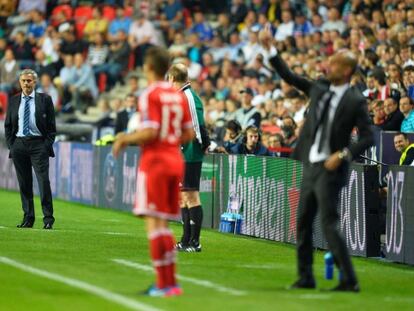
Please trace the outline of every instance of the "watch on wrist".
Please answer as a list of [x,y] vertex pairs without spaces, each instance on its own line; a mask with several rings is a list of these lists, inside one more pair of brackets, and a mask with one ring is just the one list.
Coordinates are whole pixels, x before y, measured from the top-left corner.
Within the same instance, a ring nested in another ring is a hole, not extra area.
[[350,161],[352,160],[352,156],[348,148],[345,148],[341,150],[338,155],[338,158],[342,160]]

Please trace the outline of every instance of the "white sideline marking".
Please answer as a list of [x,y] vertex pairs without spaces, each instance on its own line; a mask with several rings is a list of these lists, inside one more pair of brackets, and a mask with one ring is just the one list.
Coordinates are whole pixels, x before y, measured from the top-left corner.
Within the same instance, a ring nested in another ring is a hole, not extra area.
[[298,298],[301,299],[323,300],[327,300],[331,298],[329,295],[317,294],[301,294],[303,295],[299,295]]
[[[248,294],[247,292],[230,288],[205,280],[197,279],[177,274],[177,278],[181,280],[201,286],[217,290],[218,291],[236,296],[240,296]],[[149,272],[154,272],[153,267],[146,265],[141,264],[121,259],[113,259],[113,261],[119,264],[127,266],[136,269]]]
[[18,262],[14,260],[10,259],[6,257],[0,257],[0,262],[7,265],[12,266],[21,270],[49,279],[83,290],[91,294],[93,294],[109,301],[123,306],[129,308],[133,310],[144,311],[161,311],[161,310],[115,293],[99,287],[90,284],[85,282],[63,276],[43,270],[32,267]]
[[0,229],[6,229],[6,227],[2,226],[0,226]]
[[391,302],[414,302],[414,298],[410,297],[396,297],[388,296],[384,298],[384,301]]

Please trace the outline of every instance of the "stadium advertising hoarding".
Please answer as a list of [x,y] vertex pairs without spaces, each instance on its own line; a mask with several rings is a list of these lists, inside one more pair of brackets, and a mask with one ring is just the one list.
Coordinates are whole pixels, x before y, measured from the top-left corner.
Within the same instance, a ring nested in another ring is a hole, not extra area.
[[414,167],[406,166],[391,166],[388,175],[388,194],[387,203],[386,226],[386,258],[393,261],[414,264],[414,194],[412,190],[414,189]]
[[[215,205],[218,212],[216,216],[215,228],[220,220],[219,215],[227,211],[230,201],[236,200],[239,211],[243,217],[242,234],[278,241],[292,243],[296,243],[296,217],[300,194],[300,187],[302,172],[302,167],[298,162],[281,158],[255,157],[216,155],[216,162],[219,167],[217,176]],[[339,200],[338,210],[340,214],[340,229],[344,235],[346,242],[351,254],[361,256],[378,256],[380,251],[378,219],[378,208],[379,204],[378,191],[378,173],[375,166],[352,164],[347,185],[342,189]],[[326,249],[327,245],[322,233],[318,217],[315,223],[314,243],[315,247]]]

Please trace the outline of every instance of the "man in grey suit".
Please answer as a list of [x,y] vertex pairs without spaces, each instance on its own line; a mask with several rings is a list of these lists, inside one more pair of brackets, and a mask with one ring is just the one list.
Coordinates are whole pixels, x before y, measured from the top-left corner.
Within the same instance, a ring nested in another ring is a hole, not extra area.
[[54,221],[53,212],[53,205],[49,177],[49,157],[54,157],[53,144],[55,139],[56,131],[54,107],[50,95],[35,92],[35,88],[38,77],[35,71],[28,69],[24,69],[20,74],[19,80],[22,92],[10,99],[5,122],[5,134],[8,147],[15,167],[20,189],[21,198],[24,215],[23,220],[17,227],[22,228],[32,228],[35,220],[33,196],[33,184],[32,167],[34,170],[38,181],[43,214],[44,229],[52,229]]
[[[282,59],[272,44],[272,37],[268,28],[259,33],[262,45],[267,53],[269,61],[273,67],[283,79],[303,92],[310,98],[310,102],[305,122],[292,157],[303,162],[303,175],[297,221],[297,258],[299,278],[290,288],[316,288],[313,270],[313,253],[312,238],[313,224],[318,208],[321,216],[322,229],[336,264],[342,272],[343,277],[337,286],[331,290],[340,291],[359,292],[359,286],[355,272],[344,240],[337,228],[338,219],[337,204],[340,189],[345,184],[348,172],[349,163],[373,143],[373,136],[371,131],[366,101],[360,91],[350,85],[350,80],[356,69],[357,59],[353,53],[347,50],[339,51],[329,59],[326,80],[312,81],[293,73]],[[359,139],[354,143],[350,143],[351,132],[357,126]]]

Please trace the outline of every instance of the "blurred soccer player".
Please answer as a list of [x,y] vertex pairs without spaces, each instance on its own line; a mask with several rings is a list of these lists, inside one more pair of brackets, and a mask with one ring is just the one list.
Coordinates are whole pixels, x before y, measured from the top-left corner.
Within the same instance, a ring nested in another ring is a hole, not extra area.
[[128,134],[118,134],[113,146],[113,155],[117,157],[121,150],[129,144],[139,144],[142,148],[142,153],[138,170],[136,203],[133,212],[145,218],[150,248],[150,253],[156,273],[156,283],[143,293],[150,296],[174,296],[179,295],[183,292],[176,282],[175,269],[176,252],[174,248],[175,243],[172,233],[168,227],[168,219],[179,219],[179,185],[184,175],[184,163],[180,149],[180,145],[194,139],[190,113],[185,99],[182,93],[178,92],[168,82],[164,82],[164,77],[169,67],[169,56],[167,51],[161,48],[154,47],[149,49],[144,58],[143,69],[148,81],[149,86],[141,96],[138,107],[141,117],[140,127],[136,132]]

